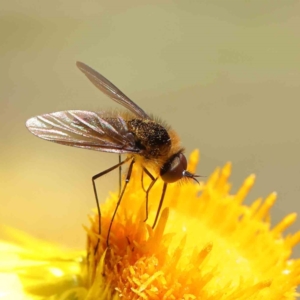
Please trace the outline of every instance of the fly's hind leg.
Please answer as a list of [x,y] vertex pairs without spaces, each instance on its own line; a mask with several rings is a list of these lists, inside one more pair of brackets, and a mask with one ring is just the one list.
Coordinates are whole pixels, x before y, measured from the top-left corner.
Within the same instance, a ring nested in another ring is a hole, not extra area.
[[118,155],[119,159],[119,197],[121,192],[122,178],[122,169],[121,158],[121,154]]
[[128,158],[127,160],[131,159],[131,160],[127,174],[125,181],[125,183],[121,193],[119,196],[119,198],[114,212],[109,226],[106,243],[107,245],[108,248],[109,246],[109,239],[112,226],[113,222],[119,206],[123,197],[124,194],[127,186],[130,180],[132,172],[132,169],[135,161],[134,158]]
[[[101,213],[100,206],[98,198],[97,191],[96,187],[95,180],[108,173],[120,167],[124,164],[130,160],[130,158],[127,158],[123,161],[122,161],[106,170],[103,171],[93,176],[92,179],[93,188],[95,197],[98,215],[98,231],[100,237],[101,234]],[[98,239],[94,252],[95,253],[97,252],[100,240],[100,238],[98,238]]]

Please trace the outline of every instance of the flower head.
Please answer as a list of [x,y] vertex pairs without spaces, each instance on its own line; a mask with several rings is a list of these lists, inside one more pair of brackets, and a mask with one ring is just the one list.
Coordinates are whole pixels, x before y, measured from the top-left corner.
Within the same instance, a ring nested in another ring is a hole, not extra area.
[[[97,241],[97,219],[93,220],[89,235],[89,258],[90,285],[100,280],[110,295],[120,299],[268,299],[295,299],[295,288],[300,280],[300,260],[291,260],[290,256],[294,245],[299,242],[300,232],[283,239],[282,232],[295,221],[296,215],[292,214],[288,216],[279,224],[272,229],[270,225],[269,211],[277,196],[273,192],[266,200],[258,199],[250,207],[243,204],[243,200],[254,183],[255,176],[248,177],[238,192],[234,195],[229,194],[230,186],[228,179],[231,172],[231,165],[227,164],[221,169],[217,169],[206,182],[198,185],[193,182],[188,182],[181,185],[175,184],[169,185],[164,200],[164,208],[155,229],[151,227],[162,192],[162,182],[158,182],[150,193],[150,219],[145,224],[145,193],[140,184],[141,172],[139,168],[135,169],[113,224],[110,237],[110,249],[106,249],[106,241],[109,224],[118,199],[118,194],[113,194],[103,206],[101,243],[95,256],[93,252]],[[194,172],[199,157],[196,150],[190,157],[189,171]]]
[[86,268],[85,251],[68,251],[62,247],[51,243],[34,238],[25,233],[5,226],[0,227],[1,236],[7,236],[8,241],[0,241],[0,299],[7,300],[52,299],[69,300],[77,298],[71,298],[72,295],[81,296],[77,299],[84,299],[87,293],[86,286]]
[[[88,235],[87,260],[82,253],[67,253],[52,245],[41,243],[26,237],[21,240],[28,242],[16,252],[19,259],[10,270],[21,278],[22,287],[26,294],[42,297],[36,299],[92,299],[184,299],[225,300],[248,299],[288,300],[297,298],[296,288],[300,281],[300,259],[290,259],[293,248],[300,240],[300,232],[283,237],[284,230],[296,220],[296,214],[290,214],[274,227],[270,226],[270,210],[276,198],[276,194],[272,193],[264,200],[258,199],[249,206],[243,205],[243,200],[254,183],[254,175],[249,176],[235,195],[230,193],[230,185],[228,181],[231,171],[231,165],[227,164],[221,169],[217,169],[205,183],[185,182],[181,184],[169,184],[165,195],[163,208],[156,226],[152,228],[162,191],[163,182],[159,181],[153,187],[149,196],[149,219],[145,223],[145,193],[141,186],[141,169],[135,168],[112,226],[109,240],[110,248],[106,246],[108,229],[118,200],[118,193],[112,193],[107,201],[101,206],[102,214],[101,221],[102,225],[101,236],[98,235],[98,216],[91,217],[91,228],[86,228]],[[190,158],[189,171],[194,172],[198,161],[198,152],[194,151]],[[149,185],[151,179],[144,178],[145,187]],[[99,246],[95,252],[99,237]]]

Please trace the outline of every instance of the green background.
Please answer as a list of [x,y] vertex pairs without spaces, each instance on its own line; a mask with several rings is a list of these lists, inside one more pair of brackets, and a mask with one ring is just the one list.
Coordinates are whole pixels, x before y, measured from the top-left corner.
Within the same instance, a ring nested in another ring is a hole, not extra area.
[[[42,113],[73,109],[100,111],[118,107],[93,87],[74,65],[77,60],[83,61],[103,74],[148,112],[159,116],[177,130],[188,153],[195,148],[201,149],[201,162],[197,172],[207,176],[218,166],[233,161],[233,192],[235,192],[246,177],[252,173],[257,174],[256,185],[247,199],[248,203],[260,196],[265,197],[275,189],[280,197],[273,208],[272,223],[275,224],[290,212],[300,211],[300,119],[300,34],[299,1],[132,1],[11,1],[1,4],[0,21],[0,107],[1,120],[0,133],[0,155],[1,159],[0,176],[1,222],[24,230],[37,236],[78,248],[84,247],[85,239],[81,224],[89,224],[86,217],[95,205],[91,182],[91,176],[117,162],[116,155],[65,147],[40,140],[29,133],[25,127],[26,119]],[[100,198],[104,199],[117,185],[117,174],[111,174],[98,182]],[[295,232],[300,226],[299,221],[292,228]]]

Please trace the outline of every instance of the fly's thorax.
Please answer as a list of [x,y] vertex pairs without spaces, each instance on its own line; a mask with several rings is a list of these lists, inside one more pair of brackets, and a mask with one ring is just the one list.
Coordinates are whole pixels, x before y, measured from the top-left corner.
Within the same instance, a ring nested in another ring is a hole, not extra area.
[[172,143],[171,138],[166,128],[154,121],[145,119],[132,119],[127,121],[128,131],[134,134],[135,139],[136,147],[142,150],[140,153],[145,159],[152,160],[160,160],[164,158],[164,157],[168,157],[172,147]]

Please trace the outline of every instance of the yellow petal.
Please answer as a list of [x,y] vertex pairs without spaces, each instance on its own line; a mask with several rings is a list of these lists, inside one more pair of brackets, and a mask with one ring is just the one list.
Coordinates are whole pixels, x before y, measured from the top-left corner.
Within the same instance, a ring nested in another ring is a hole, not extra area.
[[[164,208],[154,231],[151,227],[157,210],[163,184],[160,180],[152,189],[150,195],[150,217],[145,224],[145,193],[141,187],[140,179],[141,174],[139,168],[135,169],[113,224],[109,241],[110,247],[105,256],[104,266],[100,263],[102,271],[100,274],[113,295],[122,299],[248,299],[296,299],[295,289],[300,280],[299,260],[290,260],[292,249],[299,241],[300,233],[284,238],[282,233],[295,219],[295,214],[290,215],[272,229],[269,220],[269,212],[277,196],[274,192],[264,201],[259,199],[250,207],[243,205],[243,201],[254,183],[255,175],[249,176],[236,194],[230,194],[231,185],[228,181],[231,171],[231,164],[227,163],[222,169],[217,169],[206,182],[199,185],[193,182],[186,182],[182,184],[169,184],[164,201]],[[96,269],[100,258],[106,250],[107,231],[118,199],[118,194],[113,194],[102,207],[102,224],[101,243],[94,258],[93,252],[98,239],[98,221],[96,217],[89,232],[89,252],[93,258],[89,269],[91,282],[98,281],[99,273]],[[190,159],[190,170],[194,172],[198,159],[198,152],[194,152]],[[150,185],[149,180],[145,185]]]
[[[249,206],[244,205],[243,201],[254,183],[255,176],[250,174],[236,194],[230,194],[231,185],[228,180],[231,173],[231,164],[229,163],[222,168],[215,171],[206,181],[199,184],[192,182],[168,185],[162,211],[154,230],[152,227],[161,195],[163,182],[158,180],[151,191],[149,199],[149,219],[145,223],[145,193],[141,186],[141,168],[135,168],[113,224],[109,241],[110,248],[106,247],[107,233],[118,198],[117,193],[112,194],[102,207],[102,233],[98,235],[98,216],[91,217],[92,227],[86,230],[88,235],[88,254],[66,250],[57,245],[35,239],[21,232],[8,228],[2,228],[15,244],[0,242],[0,299],[94,300],[141,299],[262,300],[291,300],[297,297],[296,288],[300,281],[300,259],[291,259],[293,248],[300,242],[300,231],[284,237],[284,231],[296,220],[296,214],[290,214],[272,228],[270,221],[270,210],[276,199],[276,193],[272,193],[264,200],[260,198],[256,200]],[[196,168],[200,152],[195,151],[190,158],[189,170],[193,172]],[[98,237],[100,237],[100,245],[95,253]],[[145,186],[150,185],[150,179],[145,178]]]

